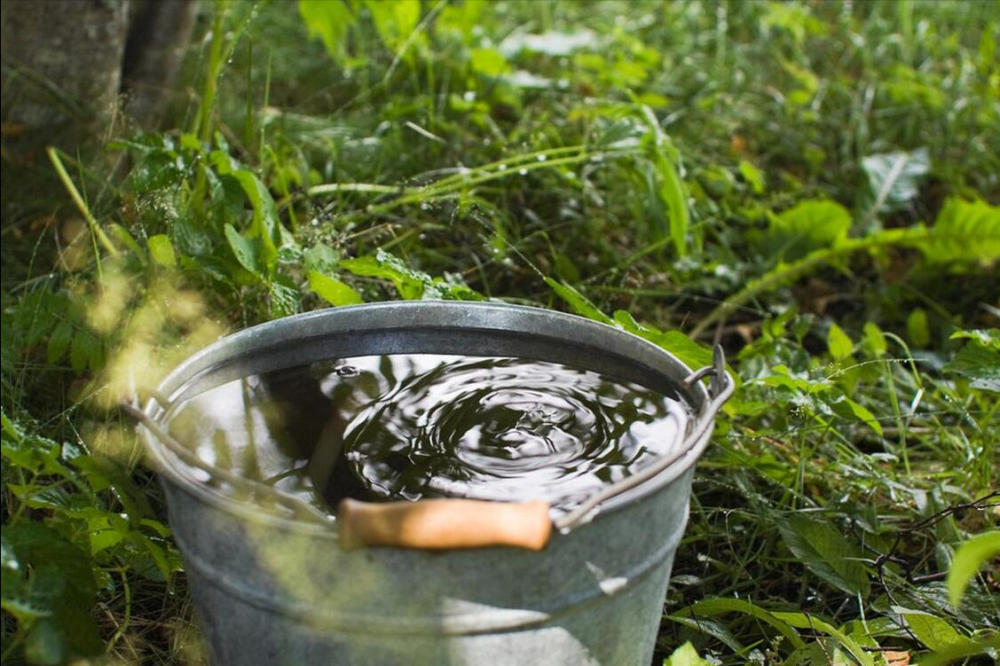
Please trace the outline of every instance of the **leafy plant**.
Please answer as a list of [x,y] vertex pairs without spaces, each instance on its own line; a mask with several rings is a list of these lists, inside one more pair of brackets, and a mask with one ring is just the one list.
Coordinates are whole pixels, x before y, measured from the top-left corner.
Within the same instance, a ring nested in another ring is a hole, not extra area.
[[206,4],[205,40],[195,41],[166,131],[142,133],[116,123],[106,153],[95,159],[70,148],[30,154],[4,98],[2,352],[4,661],[54,663],[99,654],[127,662],[198,662],[190,606],[164,517],[163,499],[111,405],[155,385],[163,372],[222,332],[302,310],[392,298],[493,299],[563,308],[650,340],[695,369],[709,365],[714,344],[725,347],[738,388],[694,477],[690,525],[678,550],[655,658],[675,663],[936,663],[989,661],[998,649],[995,580],[983,559],[996,529],[998,348],[995,273],[999,255],[996,46],[1000,16],[990,3],[665,3],[649,0],[574,2],[302,0],[294,13],[281,3]]

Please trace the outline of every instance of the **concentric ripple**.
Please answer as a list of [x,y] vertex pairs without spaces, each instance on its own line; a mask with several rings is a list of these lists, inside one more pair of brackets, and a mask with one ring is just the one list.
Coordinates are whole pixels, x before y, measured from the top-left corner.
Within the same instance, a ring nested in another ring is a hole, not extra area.
[[392,374],[394,382],[385,395],[360,412],[347,426],[343,440],[346,460],[369,494],[385,499],[451,496],[503,500],[542,498],[555,504],[572,503],[639,468],[677,443],[682,405],[636,384],[611,380],[596,373],[559,364],[511,358],[422,357],[416,364],[410,355],[412,373],[398,366]]
[[[171,432],[181,441],[189,443],[203,460],[329,509],[346,496],[372,501],[446,496],[513,501],[544,498],[559,509],[578,502],[605,485],[629,475],[679,444],[688,419],[685,405],[641,386],[565,365],[523,359],[424,355],[388,355],[337,359],[247,377],[212,388],[189,399],[168,419]],[[191,472],[198,479],[210,481],[201,470]]]

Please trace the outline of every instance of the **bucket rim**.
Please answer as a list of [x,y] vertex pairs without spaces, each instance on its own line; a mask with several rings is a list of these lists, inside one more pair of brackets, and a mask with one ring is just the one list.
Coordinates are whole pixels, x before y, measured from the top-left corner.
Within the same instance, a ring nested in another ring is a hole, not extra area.
[[[143,409],[144,415],[159,425],[172,408],[171,403],[201,377],[257,354],[264,354],[288,343],[377,332],[448,331],[477,331],[483,334],[543,335],[551,343],[561,339],[581,347],[614,355],[618,360],[658,376],[673,388],[692,415],[680,437],[679,454],[659,472],[601,504],[588,516],[577,516],[572,527],[613,513],[664,488],[693,466],[707,447],[714,425],[715,411],[728,395],[715,395],[698,379],[706,374],[704,368],[696,371],[665,349],[621,328],[577,315],[531,306],[492,301],[390,301],[322,309],[261,323],[224,336],[185,359],[166,375]],[[234,516],[286,530],[339,540],[335,518],[325,524],[296,515],[282,515],[251,500],[229,496],[193,476],[191,468],[168,450],[145,426],[139,432],[158,474],[175,488],[200,501]],[[589,363],[569,363],[587,369]],[[295,365],[289,361],[279,368]]]

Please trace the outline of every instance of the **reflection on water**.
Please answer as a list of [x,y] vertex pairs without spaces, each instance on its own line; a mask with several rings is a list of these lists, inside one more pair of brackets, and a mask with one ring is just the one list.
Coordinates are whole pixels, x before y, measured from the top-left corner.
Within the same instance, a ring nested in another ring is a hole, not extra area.
[[168,422],[171,431],[207,461],[326,507],[347,496],[371,500],[450,496],[503,500],[544,499],[558,506],[574,504],[608,483],[622,478],[679,445],[687,415],[683,404],[641,386],[560,364],[522,359],[418,354],[344,358],[252,376],[211,389],[180,405]]

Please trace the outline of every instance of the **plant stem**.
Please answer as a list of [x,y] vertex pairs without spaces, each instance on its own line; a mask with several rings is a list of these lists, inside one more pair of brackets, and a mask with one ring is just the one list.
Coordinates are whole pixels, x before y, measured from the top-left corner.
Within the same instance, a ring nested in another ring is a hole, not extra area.
[[110,255],[117,257],[119,252],[99,224],[71,179],[62,162],[55,147],[49,146],[46,151],[50,160],[54,166],[61,181],[78,209],[83,216],[95,237]]
[[748,283],[746,287],[730,297],[714,309],[691,330],[690,337],[696,338],[703,334],[708,328],[737,308],[756,296],[798,278],[819,266],[861,250],[869,250],[888,245],[911,244],[932,239],[933,231],[922,228],[906,228],[884,231],[869,237],[858,239],[849,239],[829,248],[814,251],[797,261],[776,268],[759,278]]
[[223,64],[222,59],[224,41],[223,30],[224,19],[228,5],[228,0],[216,0],[214,10],[214,16],[208,69],[203,84],[202,100],[197,119],[199,139],[203,142],[207,142],[211,139],[213,122],[213,113],[218,84],[218,78]]

